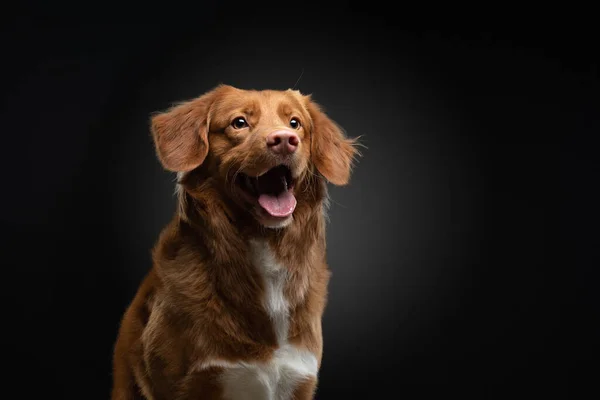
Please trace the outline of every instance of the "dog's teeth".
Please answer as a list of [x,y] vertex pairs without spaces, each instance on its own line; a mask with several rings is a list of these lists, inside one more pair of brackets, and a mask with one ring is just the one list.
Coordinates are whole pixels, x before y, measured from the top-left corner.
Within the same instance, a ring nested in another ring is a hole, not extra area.
[[282,182],[284,186],[284,191],[287,191],[288,189],[288,185],[287,180],[285,176],[282,176]]

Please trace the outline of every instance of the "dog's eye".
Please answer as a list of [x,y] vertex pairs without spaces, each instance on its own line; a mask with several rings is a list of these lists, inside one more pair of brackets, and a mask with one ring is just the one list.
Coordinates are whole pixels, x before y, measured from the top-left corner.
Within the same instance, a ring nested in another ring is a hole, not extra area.
[[290,121],[290,126],[294,129],[298,129],[301,125],[299,120],[295,118],[292,118]]
[[241,129],[249,126],[246,120],[242,117],[238,117],[234,119],[231,124],[235,129]]

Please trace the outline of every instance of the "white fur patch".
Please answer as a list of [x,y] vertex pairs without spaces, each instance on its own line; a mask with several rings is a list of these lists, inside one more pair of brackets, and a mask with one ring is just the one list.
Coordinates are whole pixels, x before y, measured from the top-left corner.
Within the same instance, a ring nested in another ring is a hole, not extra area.
[[295,347],[287,342],[289,323],[289,305],[284,295],[284,290],[287,277],[287,271],[285,267],[277,263],[266,242],[251,242],[253,261],[264,279],[265,294],[264,303],[265,309],[273,322],[279,345],[272,359],[265,363],[251,362],[238,362],[234,363],[220,360],[213,360],[202,363],[197,369],[205,369],[211,367],[221,367],[225,369],[221,378],[224,390],[224,398],[230,400],[252,400],[256,399],[275,400],[290,400],[298,384],[305,379],[317,376],[318,370],[317,358],[309,351]]
[[263,276],[263,280],[265,291],[264,306],[269,316],[273,322],[278,341],[280,345],[284,345],[287,341],[288,330],[289,326],[289,305],[284,295],[284,290],[287,278],[287,271],[285,267],[277,263],[271,251],[266,243],[262,242],[252,241],[251,243],[253,262]]
[[272,360],[264,364],[256,363],[239,363],[238,366],[227,368],[221,379],[224,387],[224,398],[231,400],[252,400],[256,399],[275,400],[288,400],[292,398],[294,390],[301,381],[309,377],[316,376],[318,367],[316,357],[306,350],[302,350],[287,344],[277,350]]
[[175,182],[175,194],[177,195],[181,195],[183,191],[183,187],[179,183],[183,178],[185,176],[185,172],[177,172]]

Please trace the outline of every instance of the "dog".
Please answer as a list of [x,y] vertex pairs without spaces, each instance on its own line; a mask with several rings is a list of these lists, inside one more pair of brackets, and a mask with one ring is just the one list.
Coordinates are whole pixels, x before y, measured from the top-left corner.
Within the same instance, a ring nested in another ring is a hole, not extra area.
[[313,399],[316,390],[323,350],[322,323],[330,274],[326,260],[326,213],[328,205],[327,182],[340,186],[348,184],[357,156],[358,138],[349,138],[312,98],[295,90],[246,90],[227,85],[219,85],[204,94],[151,116],[150,128],[157,157],[165,170],[177,173],[177,205],[174,217],[161,233],[152,251],[153,265],[124,314],[114,348],[112,400],[250,399],[295,400]]

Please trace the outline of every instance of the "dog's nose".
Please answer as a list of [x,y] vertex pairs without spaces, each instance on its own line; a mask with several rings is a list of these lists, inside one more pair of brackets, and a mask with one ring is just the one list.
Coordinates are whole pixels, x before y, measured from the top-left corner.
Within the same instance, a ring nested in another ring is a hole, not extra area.
[[280,130],[273,132],[267,136],[267,145],[270,149],[272,151],[278,154],[290,154],[296,151],[298,146],[300,142],[300,138],[295,133],[285,130]]

